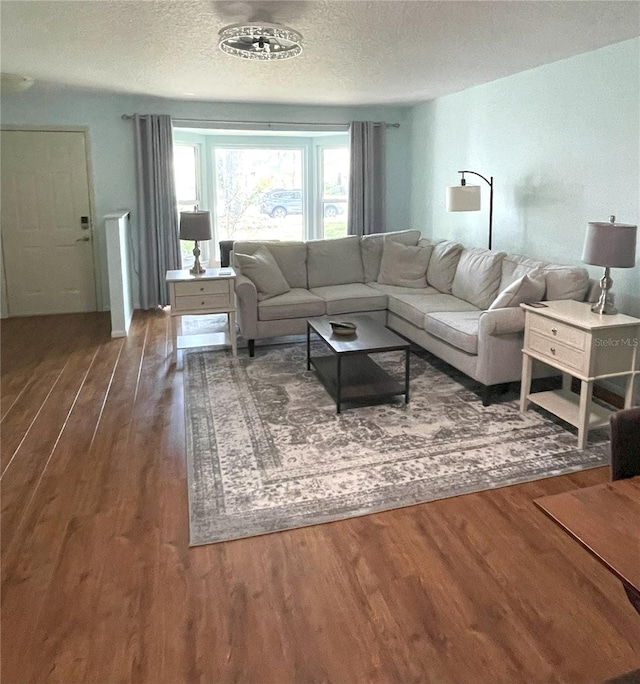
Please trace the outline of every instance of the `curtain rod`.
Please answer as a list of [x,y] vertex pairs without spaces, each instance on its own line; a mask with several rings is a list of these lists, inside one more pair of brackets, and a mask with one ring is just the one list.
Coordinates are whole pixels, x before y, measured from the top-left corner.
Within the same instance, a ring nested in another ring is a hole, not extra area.
[[[176,118],[177,121],[188,123],[206,123],[216,125],[263,125],[267,127],[272,126],[316,126],[320,127],[325,126],[348,126],[348,123],[294,122],[238,121],[215,120],[201,119],[192,119]],[[386,128],[399,128],[401,124],[397,123],[373,122],[378,126],[383,126]],[[133,119],[133,115],[123,114],[121,119],[126,120]]]

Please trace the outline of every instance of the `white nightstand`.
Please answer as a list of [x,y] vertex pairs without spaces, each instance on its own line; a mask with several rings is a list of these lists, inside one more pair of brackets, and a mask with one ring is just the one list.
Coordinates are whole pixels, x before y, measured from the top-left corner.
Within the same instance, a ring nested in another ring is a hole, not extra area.
[[228,317],[229,334],[233,355],[237,357],[235,285],[236,274],[233,268],[208,268],[202,275],[194,276],[187,270],[167,270],[166,278],[169,288],[172,321],[173,355],[175,361],[178,348],[184,348],[200,346],[207,346],[218,343],[213,335],[194,335],[187,338],[177,336],[177,317],[187,315],[226,313]]
[[[569,300],[547,302],[545,308],[535,308],[525,304],[521,305],[526,313],[520,409],[524,412],[531,401],[578,428],[578,446],[581,450],[586,442],[589,430],[608,425],[610,410],[591,402],[594,382],[603,378],[626,377],[625,408],[630,407],[633,401],[634,377],[638,372],[638,347],[640,343],[640,320],[623,314],[603,315],[591,313],[591,304]],[[562,390],[530,393],[533,359],[541,361],[561,371],[563,376]],[[579,397],[570,390],[572,376],[581,380],[581,389]]]

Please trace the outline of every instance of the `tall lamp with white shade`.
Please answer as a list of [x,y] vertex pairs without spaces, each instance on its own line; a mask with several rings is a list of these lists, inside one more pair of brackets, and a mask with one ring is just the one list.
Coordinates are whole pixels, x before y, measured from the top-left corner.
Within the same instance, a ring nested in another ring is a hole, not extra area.
[[205,273],[206,269],[202,267],[199,257],[201,253],[198,243],[204,240],[210,240],[212,236],[210,211],[197,211],[190,212],[180,212],[180,234],[179,236],[181,240],[194,240],[195,244],[193,252],[195,259],[194,264],[190,271],[191,275],[200,275]]
[[589,222],[585,240],[582,261],[588,264],[605,267],[603,276],[600,281],[601,293],[598,302],[592,306],[591,310],[595,313],[602,314],[613,314],[617,313],[610,294],[613,282],[610,276],[610,268],[633,268],[635,264],[637,225],[615,223],[615,216],[611,216],[609,222]]
[[489,223],[488,248],[492,250],[492,228],[493,206],[493,176],[488,179],[483,175],[473,171],[466,170],[457,172],[462,174],[461,185],[457,186],[448,187],[446,193],[446,208],[447,212],[469,211],[479,211],[481,208],[481,187],[478,185],[467,185],[464,174],[470,174],[478,176],[488,184],[490,189],[489,208]]

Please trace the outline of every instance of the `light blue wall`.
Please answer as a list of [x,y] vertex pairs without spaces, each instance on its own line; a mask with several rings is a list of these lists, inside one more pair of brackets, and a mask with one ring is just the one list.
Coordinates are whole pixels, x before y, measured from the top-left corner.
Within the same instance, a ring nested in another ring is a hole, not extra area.
[[[579,263],[585,227],[589,220],[604,220],[614,212],[620,221],[638,223],[640,211],[640,39],[635,39],[412,107],[311,107],[268,105],[240,105],[168,100],[59,89],[39,84],[23,93],[2,97],[0,113],[2,124],[42,126],[88,126],[91,145],[99,274],[105,308],[107,288],[103,216],[123,207],[131,209],[134,229],[136,209],[132,124],[120,118],[123,113],[167,113],[179,119],[202,119],[345,123],[356,118],[400,122],[400,129],[387,129],[387,229],[420,228],[425,235],[456,238],[470,245],[486,244],[487,212],[447,214],[444,209],[445,187],[458,183],[457,169],[469,168],[495,177],[494,248],[569,263]],[[619,309],[640,316],[640,268],[613,271]],[[588,267],[594,276],[599,276],[598,268]]]
[[352,120],[374,120],[401,124],[400,128],[387,128],[387,223],[390,230],[408,227],[410,206],[409,126],[410,109],[406,107],[316,107],[278,105],[226,104],[186,101],[177,101],[68,89],[36,84],[33,88],[22,93],[3,96],[0,106],[0,117],[3,125],[57,126],[88,126],[95,196],[96,242],[95,247],[99,269],[98,284],[101,289],[103,307],[108,309],[108,295],[103,216],[125,207],[132,211],[132,228],[137,231],[136,193],[132,122],[121,120],[122,113],[165,113],[179,119],[188,119],[339,123],[347,123]]
[[[587,222],[606,220],[613,213],[620,222],[639,224],[640,212],[640,39],[635,39],[535,69],[418,105],[412,111],[412,227],[421,229],[425,235],[456,239],[467,245],[486,246],[488,227],[488,185],[470,175],[467,182],[482,185],[483,208],[482,212],[449,213],[445,212],[445,187],[459,184],[458,170],[470,169],[495,178],[494,209],[494,249],[524,254],[561,263],[579,263]],[[640,253],[635,268],[612,270],[618,309],[640,317]],[[592,275],[600,278],[602,269],[589,266]]]

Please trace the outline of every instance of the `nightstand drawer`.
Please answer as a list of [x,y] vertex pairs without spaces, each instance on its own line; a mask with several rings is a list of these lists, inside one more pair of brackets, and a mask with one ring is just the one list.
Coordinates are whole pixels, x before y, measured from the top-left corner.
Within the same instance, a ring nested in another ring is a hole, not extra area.
[[535,331],[544,336],[576,348],[582,350],[586,348],[587,334],[585,331],[559,322],[544,316],[535,315],[531,315],[529,327],[533,331]]
[[227,292],[226,294],[221,294],[194,296],[181,296],[175,298],[175,313],[182,311],[195,311],[200,309],[204,310],[211,309],[230,309],[230,305],[229,296]]
[[223,279],[221,280],[205,280],[189,282],[183,282],[175,283],[175,291],[176,297],[183,297],[192,295],[197,296],[205,294],[223,294],[228,295],[230,288],[230,279]]
[[528,340],[528,348],[539,355],[549,358],[553,365],[560,364],[578,371],[586,372],[587,358],[587,352],[573,348],[532,331],[531,330]]

